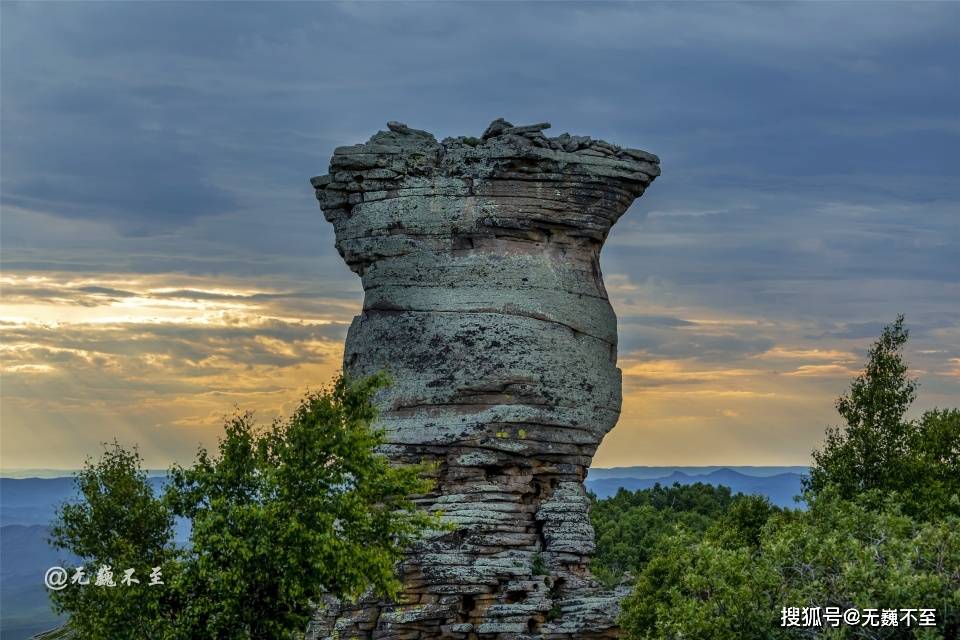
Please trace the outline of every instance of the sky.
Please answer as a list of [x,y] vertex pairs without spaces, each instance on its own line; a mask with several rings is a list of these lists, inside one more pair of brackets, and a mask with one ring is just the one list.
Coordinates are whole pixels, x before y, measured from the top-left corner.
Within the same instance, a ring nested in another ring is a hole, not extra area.
[[2,2],[0,9],[0,467],[74,469],[112,440],[138,448],[149,468],[190,462],[199,446],[214,447],[225,414],[253,408],[264,422],[291,411],[302,393],[328,383],[339,368],[346,328],[363,303],[359,279],[341,262],[308,180],[325,172],[334,147],[363,142],[392,119],[445,136],[479,135],[496,116],[521,124],[550,121],[552,136],[567,131],[657,153],[663,173],[614,228],[602,255],[603,274],[618,318],[625,398],[620,421],[596,452],[595,465],[805,465],[828,425],[838,424],[833,403],[863,366],[868,345],[902,312],[912,335],[905,355],[921,384],[912,415],[931,407],[960,406],[960,3],[408,3]]

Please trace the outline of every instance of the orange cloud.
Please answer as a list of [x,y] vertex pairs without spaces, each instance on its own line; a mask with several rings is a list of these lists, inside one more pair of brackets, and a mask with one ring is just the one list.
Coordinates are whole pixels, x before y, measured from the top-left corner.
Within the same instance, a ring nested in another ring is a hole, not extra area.
[[701,368],[690,362],[679,360],[658,360],[640,361],[629,359],[621,362],[622,375],[647,379],[660,383],[717,380],[755,375],[756,370],[736,368]]
[[798,367],[792,371],[784,373],[781,375],[792,377],[841,377],[848,378],[857,375],[859,372],[843,365],[835,364],[827,364],[825,365],[803,365]]
[[826,360],[835,362],[852,362],[857,360],[856,355],[849,351],[830,349],[818,349],[792,348],[777,346],[755,357],[762,359],[790,359],[813,360]]
[[198,442],[211,447],[220,431],[221,418],[236,408],[257,410],[265,420],[290,411],[306,389],[327,383],[338,370],[342,356],[342,336],[358,301],[331,300],[329,305],[306,296],[244,282],[235,287],[220,281],[161,276],[89,278],[71,275],[4,275],[0,328],[0,366],[3,372],[3,466],[78,467],[86,454],[96,455],[101,442],[116,438],[141,446],[148,464],[162,467],[173,461],[191,457]]

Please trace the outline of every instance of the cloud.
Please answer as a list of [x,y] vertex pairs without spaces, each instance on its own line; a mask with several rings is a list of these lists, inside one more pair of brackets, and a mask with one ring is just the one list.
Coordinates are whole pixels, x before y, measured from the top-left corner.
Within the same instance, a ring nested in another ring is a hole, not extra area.
[[824,365],[802,365],[791,371],[781,374],[787,376],[815,376],[819,377],[826,376],[834,376],[846,379],[856,375],[861,372],[844,366],[835,364],[828,364]]
[[[4,460],[24,460],[48,454],[36,450],[36,433],[58,434],[53,441],[94,453],[99,443],[120,434],[129,442],[153,442],[143,452],[158,466],[189,455],[198,442],[211,445],[219,431],[220,418],[237,407],[258,409],[266,419],[284,413],[307,388],[325,383],[339,369],[345,332],[353,311],[347,302],[331,300],[325,308],[318,296],[310,296],[314,312],[303,317],[299,295],[269,291],[253,282],[235,286],[221,280],[148,276],[104,278],[87,275],[47,273],[25,277],[3,276],[5,318],[0,324],[0,371],[3,377]],[[65,445],[56,462],[63,465],[71,447]]]
[[670,327],[695,326],[697,323],[675,317],[658,315],[634,315],[620,318],[619,322],[624,325],[648,326],[653,327]]
[[214,424],[224,401],[250,402],[279,412],[295,389],[330,375],[346,325],[362,304],[359,281],[338,256],[307,179],[324,172],[334,146],[360,142],[393,118],[444,135],[478,134],[497,115],[519,122],[553,121],[554,127],[659,153],[664,173],[614,228],[601,257],[607,288],[617,313],[627,398],[618,433],[597,455],[600,463],[627,453],[636,462],[689,462],[669,438],[701,433],[716,462],[804,460],[844,381],[884,324],[905,311],[911,331],[910,365],[927,372],[923,395],[943,404],[956,396],[960,335],[956,300],[960,297],[958,151],[960,93],[950,61],[960,58],[956,27],[960,6],[948,3],[885,4],[865,12],[855,3],[718,4],[662,3],[393,3],[237,4],[227,11],[212,3],[4,3],[0,26],[2,251],[4,332],[13,348],[4,378],[5,457],[46,456],[26,445],[7,454],[8,433],[28,435],[41,423],[64,461],[118,423],[121,433],[145,438],[157,459],[182,455],[175,425]]
[[642,379],[645,384],[674,384],[681,383],[713,381],[746,376],[755,374],[755,371],[743,369],[702,369],[698,367],[692,367],[680,361],[660,360],[643,360],[636,363],[626,359],[621,365],[623,375]]
[[812,348],[792,348],[781,346],[776,346],[755,357],[767,359],[781,359],[792,360],[796,359],[805,360],[827,360],[843,362],[849,362],[856,359],[856,355],[848,351]]

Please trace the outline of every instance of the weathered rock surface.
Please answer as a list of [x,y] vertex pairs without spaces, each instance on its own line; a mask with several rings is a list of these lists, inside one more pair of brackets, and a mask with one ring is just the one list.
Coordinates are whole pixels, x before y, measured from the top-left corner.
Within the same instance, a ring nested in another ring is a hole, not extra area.
[[344,364],[349,375],[366,375],[387,369],[395,383],[378,398],[389,442],[385,451],[396,463],[437,462],[436,490],[418,499],[424,508],[439,509],[456,530],[431,536],[411,550],[403,566],[404,592],[398,602],[323,603],[308,631],[307,638],[425,639],[430,638],[615,638],[619,594],[601,591],[586,568],[595,543],[583,481],[596,448],[619,416],[622,380],[616,364],[616,320],[603,285],[598,256],[611,227],[659,173],[659,160],[652,154],[578,136],[545,137],[546,123],[518,127],[498,118],[480,138],[458,137],[438,141],[430,134],[393,121],[366,144],[337,148],[328,174],[311,180],[325,216],[335,227],[337,250],[362,280],[366,300],[347,337]]

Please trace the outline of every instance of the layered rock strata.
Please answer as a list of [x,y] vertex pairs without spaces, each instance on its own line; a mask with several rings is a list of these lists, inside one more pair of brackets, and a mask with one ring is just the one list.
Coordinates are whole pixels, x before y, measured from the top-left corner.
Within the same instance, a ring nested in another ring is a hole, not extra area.
[[352,322],[345,345],[344,371],[358,377],[387,369],[395,382],[377,398],[389,442],[384,451],[397,463],[436,462],[436,490],[418,499],[423,508],[440,510],[455,530],[431,536],[412,548],[402,568],[404,592],[396,602],[324,603],[306,637],[408,640],[434,638],[615,638],[618,594],[600,591],[587,568],[595,544],[583,481],[597,446],[618,419],[621,401],[616,322],[602,279],[598,255],[611,227],[660,172],[656,155],[578,136],[546,137],[547,123],[516,127],[500,118],[480,138],[462,137],[437,140],[431,134],[394,122],[363,144],[335,149],[329,174],[311,179],[324,215],[335,227],[337,250],[361,279],[365,293],[363,312]]

